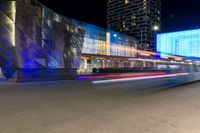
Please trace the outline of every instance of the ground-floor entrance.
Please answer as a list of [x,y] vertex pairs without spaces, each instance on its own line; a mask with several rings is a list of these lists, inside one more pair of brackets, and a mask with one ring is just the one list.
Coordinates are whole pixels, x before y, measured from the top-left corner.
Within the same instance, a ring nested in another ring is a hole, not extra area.
[[91,73],[93,69],[97,69],[102,68],[102,69],[111,68],[115,69],[126,68],[155,68],[156,66],[156,61],[154,60],[136,59],[137,58],[119,57],[109,56],[91,55],[83,55],[81,59],[80,67],[78,71],[78,74],[82,75],[89,74]]

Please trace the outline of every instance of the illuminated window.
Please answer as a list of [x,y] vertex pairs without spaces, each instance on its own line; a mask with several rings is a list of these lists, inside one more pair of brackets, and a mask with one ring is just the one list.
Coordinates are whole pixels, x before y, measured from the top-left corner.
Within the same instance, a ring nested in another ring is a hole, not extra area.
[[129,0],[125,0],[125,4],[128,4],[129,2]]

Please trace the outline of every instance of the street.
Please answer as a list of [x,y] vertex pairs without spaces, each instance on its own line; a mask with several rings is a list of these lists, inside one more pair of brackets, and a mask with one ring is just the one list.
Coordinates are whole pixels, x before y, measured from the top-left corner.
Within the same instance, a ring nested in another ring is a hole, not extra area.
[[122,87],[120,89],[102,90],[100,85],[98,88],[89,81],[52,81],[54,82],[26,83],[22,83],[4,84],[0,85],[0,133],[199,133],[200,129],[199,122],[200,124],[200,82],[179,86],[172,88],[159,89],[159,88],[150,91],[142,90],[143,91],[135,90],[127,90]]

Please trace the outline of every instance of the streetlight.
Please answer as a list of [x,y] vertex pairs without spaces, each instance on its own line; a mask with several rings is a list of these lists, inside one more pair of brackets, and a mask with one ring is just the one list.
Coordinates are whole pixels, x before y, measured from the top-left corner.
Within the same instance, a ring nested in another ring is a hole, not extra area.
[[[155,45],[156,45],[156,34],[157,34],[157,32],[159,32],[160,31],[160,26],[158,24],[154,24],[152,28],[152,31],[154,31],[155,32],[155,35],[154,35],[154,48],[156,47]],[[155,50],[155,49],[154,49]],[[154,52],[155,52],[155,51]]]
[[159,25],[153,25],[152,30],[156,32],[160,31],[160,29]]

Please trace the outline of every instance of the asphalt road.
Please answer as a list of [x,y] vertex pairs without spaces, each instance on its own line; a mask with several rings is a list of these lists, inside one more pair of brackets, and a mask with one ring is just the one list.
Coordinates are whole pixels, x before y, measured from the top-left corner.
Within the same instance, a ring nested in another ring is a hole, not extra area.
[[[103,85],[99,86],[93,85],[88,81],[82,82],[56,81],[58,82],[34,83],[14,84],[8,84],[4,83],[0,84],[0,133],[200,133],[200,82],[172,88],[162,89],[159,88],[155,89],[134,89],[138,87],[133,87],[133,89],[126,89],[126,87],[121,86],[117,89],[105,90]],[[113,88],[111,84],[109,88]]]

